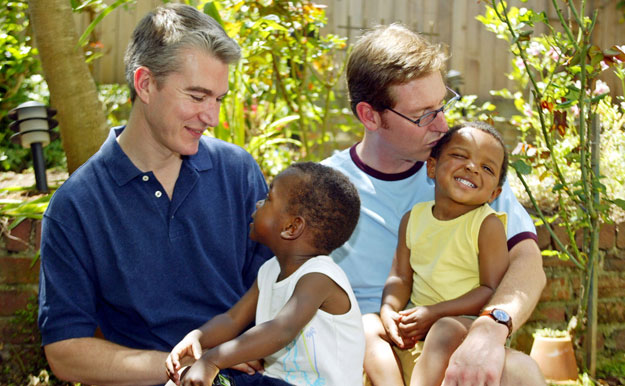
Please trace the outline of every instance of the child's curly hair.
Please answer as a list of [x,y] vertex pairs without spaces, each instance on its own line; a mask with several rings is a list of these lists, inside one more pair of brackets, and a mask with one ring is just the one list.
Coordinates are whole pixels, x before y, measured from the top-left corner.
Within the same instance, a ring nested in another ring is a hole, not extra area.
[[355,187],[344,174],[330,167],[314,162],[293,163],[288,169],[296,171],[299,178],[298,184],[290,189],[287,211],[291,214],[302,216],[313,233],[313,244],[322,254],[328,254],[345,243],[349,238],[354,230],[358,221],[360,212],[360,201],[358,193]]

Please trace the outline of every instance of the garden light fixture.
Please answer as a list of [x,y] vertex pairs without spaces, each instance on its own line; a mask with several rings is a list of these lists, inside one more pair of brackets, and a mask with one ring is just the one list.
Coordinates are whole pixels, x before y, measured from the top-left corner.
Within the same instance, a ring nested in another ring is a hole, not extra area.
[[11,136],[11,141],[15,143],[19,143],[26,148],[30,147],[33,159],[33,166],[35,174],[36,186],[40,192],[47,193],[48,189],[46,176],[45,161],[43,153],[43,146],[45,146],[52,140],[56,139],[57,134],[51,130],[59,124],[53,117],[56,113],[56,110],[38,102],[30,101],[21,104],[9,112],[9,118],[14,121],[8,126],[17,133]]

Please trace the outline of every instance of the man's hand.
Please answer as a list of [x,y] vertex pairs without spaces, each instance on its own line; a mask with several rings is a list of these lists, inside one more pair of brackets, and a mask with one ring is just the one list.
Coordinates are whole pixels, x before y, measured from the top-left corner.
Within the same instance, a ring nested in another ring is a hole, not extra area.
[[507,327],[498,323],[487,317],[479,317],[473,324],[469,333],[463,342],[456,350],[450,358],[442,386],[458,386],[462,385],[483,386],[500,386],[506,354],[504,345],[508,332]]
[[435,314],[428,306],[418,306],[410,309],[400,311],[399,313],[401,317],[398,326],[400,334],[404,340],[409,340],[415,342],[419,340],[423,340],[431,327],[441,316]]

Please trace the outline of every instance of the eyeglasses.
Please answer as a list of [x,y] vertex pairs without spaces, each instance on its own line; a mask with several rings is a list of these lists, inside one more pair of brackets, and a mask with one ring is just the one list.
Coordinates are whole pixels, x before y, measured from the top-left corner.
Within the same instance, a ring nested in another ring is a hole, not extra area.
[[438,113],[443,112],[443,113],[451,108],[461,97],[457,92],[447,86],[446,88],[454,94],[454,96],[446,102],[443,106],[438,109],[430,111],[426,113],[418,118],[414,120],[399,112],[389,107],[385,108],[418,126],[421,127],[427,126],[429,124],[435,119]]

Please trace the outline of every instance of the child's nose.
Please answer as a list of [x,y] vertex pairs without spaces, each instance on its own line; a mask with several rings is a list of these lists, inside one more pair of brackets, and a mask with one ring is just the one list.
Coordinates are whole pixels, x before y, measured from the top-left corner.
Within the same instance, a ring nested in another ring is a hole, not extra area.
[[471,172],[475,172],[476,170],[475,164],[470,160],[466,163],[465,168],[465,169]]

